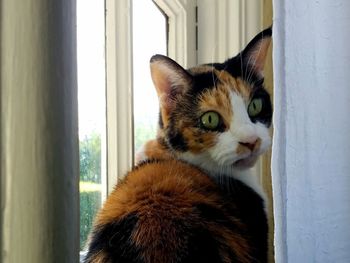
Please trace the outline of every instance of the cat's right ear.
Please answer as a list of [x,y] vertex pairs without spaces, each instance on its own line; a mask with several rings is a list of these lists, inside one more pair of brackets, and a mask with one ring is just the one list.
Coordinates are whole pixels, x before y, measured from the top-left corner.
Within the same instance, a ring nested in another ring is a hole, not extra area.
[[160,55],[154,55],[150,61],[150,66],[152,79],[158,94],[160,105],[162,109],[166,111],[167,115],[174,108],[175,104],[175,100],[178,95],[184,94],[187,89],[190,85],[192,80],[192,76],[182,67],[174,61],[166,56]]
[[269,27],[258,34],[252,39],[241,53],[240,56],[242,56],[242,60],[245,66],[252,69],[261,76],[263,75],[263,71],[268,51],[271,42],[272,34],[272,27]]

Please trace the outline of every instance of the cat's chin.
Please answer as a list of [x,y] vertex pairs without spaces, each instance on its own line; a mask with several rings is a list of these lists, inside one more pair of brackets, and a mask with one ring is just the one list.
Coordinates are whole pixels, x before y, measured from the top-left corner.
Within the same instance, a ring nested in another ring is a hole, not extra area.
[[246,158],[241,159],[237,161],[232,164],[232,167],[238,169],[247,169],[253,167],[256,162],[258,158],[259,157],[254,155]]

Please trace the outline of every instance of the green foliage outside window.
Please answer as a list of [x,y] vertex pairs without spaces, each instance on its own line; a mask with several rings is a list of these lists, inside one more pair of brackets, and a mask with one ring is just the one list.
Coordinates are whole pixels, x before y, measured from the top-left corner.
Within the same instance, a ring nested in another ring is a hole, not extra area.
[[80,141],[80,249],[83,250],[92,226],[94,218],[101,204],[101,140],[100,135],[96,133],[92,133],[91,135]]
[[100,134],[96,133],[92,133],[91,135],[86,137],[80,141],[80,181],[84,181],[97,183],[101,183],[101,144],[101,139]]
[[90,192],[81,191],[80,194],[80,249],[81,251],[85,250],[86,241],[91,230],[94,220],[94,218],[97,212],[100,207],[101,201],[101,193],[100,191],[96,191]]
[[155,129],[154,125],[150,125],[146,123],[136,123],[135,128],[135,136],[134,138],[135,150],[137,150],[147,141],[155,138],[156,136],[156,127]]
[[[80,249],[84,250],[88,236],[94,221],[95,216],[101,204],[101,138],[99,133],[93,133],[92,134],[84,138],[80,141]],[[148,140],[155,138],[155,128],[150,125],[142,123],[137,123],[135,129],[135,149],[139,149],[142,144]]]

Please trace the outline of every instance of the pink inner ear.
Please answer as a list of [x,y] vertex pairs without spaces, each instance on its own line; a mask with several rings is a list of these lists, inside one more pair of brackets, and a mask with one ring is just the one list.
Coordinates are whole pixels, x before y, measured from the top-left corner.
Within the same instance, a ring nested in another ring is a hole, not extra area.
[[263,72],[264,67],[269,47],[271,40],[270,38],[266,38],[261,41],[260,42],[255,49],[251,51],[248,55],[248,62],[258,73],[262,74]]
[[161,107],[166,108],[166,110],[170,110],[171,107],[173,103],[171,97],[170,98],[172,86],[171,75],[171,70],[166,67],[167,66],[160,62],[155,62],[151,64],[151,73],[152,79],[156,89],[159,100],[161,104]]
[[160,105],[162,112],[165,111],[164,113],[169,114],[170,111],[174,109],[175,103],[172,97],[177,93],[174,89],[174,85],[177,81],[181,82],[179,76],[177,76],[177,71],[171,68],[171,67],[168,63],[160,61],[156,61],[151,64],[151,73],[153,82],[156,89]]
[[161,107],[168,113],[172,110],[175,105],[175,100],[176,96],[183,93],[190,83],[191,79],[186,70],[176,63],[172,61],[168,58],[163,57],[160,59],[151,61],[151,76],[157,92]]

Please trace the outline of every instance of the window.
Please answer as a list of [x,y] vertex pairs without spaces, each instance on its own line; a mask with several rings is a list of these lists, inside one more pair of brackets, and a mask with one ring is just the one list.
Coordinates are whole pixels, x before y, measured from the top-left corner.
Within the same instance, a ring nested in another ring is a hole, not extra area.
[[133,74],[134,122],[134,146],[135,152],[148,140],[155,138],[158,119],[159,108],[157,95],[152,82],[150,73],[149,62],[152,55],[157,54],[167,55],[167,38],[166,34],[167,20],[153,1],[146,1],[134,0],[133,3]]
[[[106,123],[106,99],[105,86],[106,82],[105,61],[105,6],[103,2],[98,0],[83,1],[77,0],[77,27],[78,73],[79,113],[80,173],[80,249],[83,250],[95,216],[103,201],[107,191],[106,154],[106,133],[105,129]],[[134,10],[134,43],[140,43],[134,45],[134,81],[136,89],[135,104],[135,147],[139,147],[144,141],[154,137],[157,123],[158,102],[149,73],[149,59],[155,52],[166,54],[166,19],[157,7],[152,1],[135,1]],[[118,139],[116,144],[110,143],[109,152],[119,146],[118,150],[123,147]],[[109,91],[118,92],[112,84],[107,73],[107,82],[109,79]],[[112,121],[108,124],[110,134],[117,123]],[[114,186],[114,179],[110,175],[109,190]],[[110,119],[115,118],[111,112],[114,107],[108,107]],[[111,154],[108,160],[116,165]],[[152,38],[148,37],[144,33],[154,34]],[[122,85],[118,84],[117,88],[120,92]],[[145,18],[145,13],[147,18],[154,17],[153,21]],[[119,107],[117,117],[122,112]],[[132,147],[128,147],[128,151],[132,152]],[[127,132],[131,132],[128,128],[124,127]],[[131,98],[131,94],[127,92],[127,96]],[[109,70],[114,66],[110,63]],[[120,97],[125,101],[125,95]],[[147,96],[147,101],[141,101]],[[146,26],[149,30],[142,30]],[[144,109],[151,109],[149,112]],[[110,1],[107,6],[111,6]],[[154,40],[148,42],[144,40]],[[111,50],[107,48],[107,53]]]
[[105,34],[104,23],[104,5],[103,1],[97,0],[77,0],[77,43],[78,65],[78,93],[79,115],[80,177],[80,250],[84,249],[87,237],[91,229],[94,217],[101,205],[106,187],[105,167],[105,107],[105,64],[104,53],[105,47],[104,38]]

